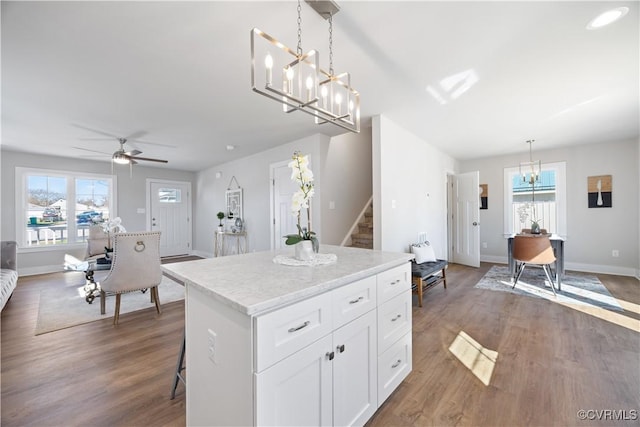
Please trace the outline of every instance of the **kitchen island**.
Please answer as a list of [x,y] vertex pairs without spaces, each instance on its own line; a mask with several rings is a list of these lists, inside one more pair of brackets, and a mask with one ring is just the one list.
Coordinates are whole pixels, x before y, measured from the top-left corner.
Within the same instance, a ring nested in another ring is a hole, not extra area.
[[187,425],[363,425],[411,370],[411,274],[409,261],[414,255],[323,245],[319,252],[337,254],[337,263],[316,266],[291,266],[273,263],[275,255],[293,254],[293,248],[162,265],[166,273],[185,283],[187,393],[186,397]]

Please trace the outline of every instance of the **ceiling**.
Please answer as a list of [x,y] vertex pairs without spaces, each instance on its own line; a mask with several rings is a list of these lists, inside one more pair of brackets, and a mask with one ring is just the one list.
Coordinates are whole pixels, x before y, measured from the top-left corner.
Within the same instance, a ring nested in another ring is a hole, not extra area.
[[[302,113],[284,114],[277,103],[250,90],[250,29],[257,27],[296,49],[296,3],[291,1],[109,2],[13,2],[1,1],[2,148],[69,157],[89,156],[106,161],[118,147],[116,137],[135,137],[125,148],[143,150],[142,156],[168,159],[168,165],[151,163],[147,165],[195,172],[319,132],[334,136],[345,131],[332,125],[315,125],[311,117]],[[584,1],[516,2],[342,1],[333,22],[334,67],[337,72],[350,71],[352,84],[360,93],[363,126],[369,126],[373,115],[383,114],[431,144],[459,160],[527,152],[526,139],[536,139],[533,150],[635,138],[639,136],[639,3]],[[328,23],[302,2],[302,49],[318,49],[322,68],[328,68]],[[601,11],[627,5],[630,13],[615,24],[590,32],[584,27]]]

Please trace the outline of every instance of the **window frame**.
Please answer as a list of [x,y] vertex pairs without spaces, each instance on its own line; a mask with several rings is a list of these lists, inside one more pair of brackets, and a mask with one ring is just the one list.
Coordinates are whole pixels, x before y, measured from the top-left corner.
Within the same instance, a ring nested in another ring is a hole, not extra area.
[[[555,234],[563,238],[567,237],[567,208],[566,171],[566,162],[541,163],[542,171],[554,171],[555,175],[557,220],[557,230]],[[504,217],[503,228],[505,236],[511,236],[520,230],[512,230],[513,218],[513,211],[512,207],[513,201],[513,197],[512,184],[514,176],[520,176],[520,167],[512,167],[504,168],[504,177],[503,181],[504,189]]]
[[67,204],[73,208],[68,210],[67,219],[67,233],[75,233],[77,230],[75,221],[69,222],[69,211],[72,211],[73,217],[78,213],[75,211],[76,189],[76,179],[106,180],[110,182],[109,196],[110,216],[117,217],[117,176],[108,174],[100,174],[85,172],[77,172],[39,168],[27,167],[15,167],[15,228],[16,240],[21,251],[25,252],[54,251],[65,249],[71,249],[86,246],[86,242],[81,242],[63,243],[52,245],[40,245],[28,246],[25,234],[23,230],[25,227],[24,218],[26,217],[28,188],[27,187],[27,177],[34,175],[57,177],[66,178],[67,201],[72,200],[72,204]]

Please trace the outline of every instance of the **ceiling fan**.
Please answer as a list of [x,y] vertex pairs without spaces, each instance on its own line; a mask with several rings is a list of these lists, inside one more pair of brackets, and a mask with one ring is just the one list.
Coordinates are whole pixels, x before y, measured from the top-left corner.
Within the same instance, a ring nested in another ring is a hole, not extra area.
[[146,161],[156,162],[161,163],[168,163],[168,161],[166,160],[137,156],[143,153],[136,149],[129,151],[125,151],[124,146],[128,139],[125,138],[119,138],[118,141],[120,144],[120,149],[112,154],[112,161],[119,164],[137,164],[137,160]]
[[[128,137],[121,137],[99,130],[93,129],[79,125],[73,125],[79,128],[91,131],[109,137],[107,140],[116,139],[120,145],[120,148],[111,154],[110,153],[78,147],[75,148],[82,150],[110,156],[113,163],[134,165],[138,163],[138,161],[147,161],[161,163],[168,163],[168,161],[160,159],[139,156],[142,152],[142,151],[135,149],[128,151],[125,150],[124,144],[130,139],[143,144],[148,144],[167,147],[175,147],[169,145],[153,143],[134,139],[147,133],[143,131],[136,132]],[[107,138],[79,138],[85,140],[104,140]]]

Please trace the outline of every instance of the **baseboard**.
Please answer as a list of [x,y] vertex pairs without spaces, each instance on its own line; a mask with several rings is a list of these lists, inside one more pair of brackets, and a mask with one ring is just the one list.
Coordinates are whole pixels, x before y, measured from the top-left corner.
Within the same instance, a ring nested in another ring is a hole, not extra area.
[[[640,278],[638,270],[633,268],[605,265],[601,265],[568,262],[565,263],[565,270],[602,274],[607,274],[632,277]],[[508,264],[508,257],[485,255],[481,257],[481,261],[500,264]]]

